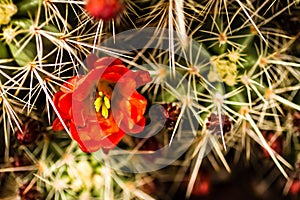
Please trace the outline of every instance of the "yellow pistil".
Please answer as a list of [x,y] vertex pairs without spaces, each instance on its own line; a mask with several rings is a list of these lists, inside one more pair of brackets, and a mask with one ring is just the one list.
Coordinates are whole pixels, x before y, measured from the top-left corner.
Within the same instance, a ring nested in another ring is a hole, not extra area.
[[108,118],[109,114],[109,110],[111,106],[110,103],[109,98],[102,93],[104,92],[99,92],[99,97],[95,100],[94,104],[96,112],[99,112],[101,108],[101,115],[106,119]]

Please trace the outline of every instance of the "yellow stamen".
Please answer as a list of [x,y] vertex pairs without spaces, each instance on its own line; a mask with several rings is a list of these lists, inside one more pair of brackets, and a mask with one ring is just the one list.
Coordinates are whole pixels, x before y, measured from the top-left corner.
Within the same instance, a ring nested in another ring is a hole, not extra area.
[[95,101],[94,103],[96,111],[97,112],[99,112],[100,108],[102,104],[101,98],[99,96]]
[[106,119],[107,119],[109,115],[109,111],[110,107],[111,107],[109,98],[102,93],[104,92],[99,92],[99,97],[95,100],[94,104],[96,112],[99,112],[101,108],[101,115]]
[[110,102],[107,96],[105,96],[104,99],[104,105],[108,108],[106,109],[110,109]]
[[106,119],[108,118],[108,111],[107,107],[103,105],[102,108],[101,112],[102,116]]

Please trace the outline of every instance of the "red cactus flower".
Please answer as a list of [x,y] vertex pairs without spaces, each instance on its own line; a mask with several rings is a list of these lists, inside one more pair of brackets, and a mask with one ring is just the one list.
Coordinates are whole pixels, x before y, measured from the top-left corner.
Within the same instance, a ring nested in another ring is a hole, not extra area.
[[116,17],[122,12],[123,8],[123,4],[121,0],[88,0],[86,4],[85,8],[90,15],[97,19],[108,20],[110,20]]
[[[126,133],[140,133],[144,128],[146,122],[144,115],[146,109],[147,101],[141,94],[136,91],[136,88],[151,81],[149,73],[145,71],[135,71],[130,70],[123,65],[122,61],[114,58],[106,57],[96,60],[94,56],[89,56],[88,61],[89,69],[93,63],[94,67],[86,76],[74,77],[70,78],[53,97],[53,101],[64,122],[69,128],[71,134],[74,140],[78,142],[80,148],[85,152],[94,152],[101,148],[110,149],[119,143]],[[62,122],[56,117],[52,125],[53,130],[63,130]]]

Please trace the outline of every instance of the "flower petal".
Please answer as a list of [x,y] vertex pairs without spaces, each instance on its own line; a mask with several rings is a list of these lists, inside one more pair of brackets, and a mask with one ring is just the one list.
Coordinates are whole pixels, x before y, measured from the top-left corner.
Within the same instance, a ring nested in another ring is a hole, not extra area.
[[147,101],[142,95],[137,92],[135,92],[130,98],[129,103],[130,101],[131,107],[131,114],[130,116],[134,121],[136,123],[141,120],[146,110],[147,102]]
[[97,56],[94,54],[89,54],[86,59],[87,64],[87,68],[90,70],[92,70],[94,68],[94,64],[97,60]]
[[119,80],[122,76],[120,74],[112,72],[108,73],[104,73],[102,77],[101,76],[101,80],[104,80],[114,83],[118,82]]
[[88,127],[77,127],[72,122],[71,126],[70,131],[72,135],[73,139],[77,141],[82,151],[87,152],[94,152],[100,149],[101,148],[112,148],[118,144],[120,140],[124,137],[125,133],[122,131],[115,132],[112,134],[108,136],[103,136],[103,134],[101,134],[101,129],[99,129],[99,124],[88,123]]
[[119,59],[112,57],[103,57],[99,59],[95,62],[94,63],[94,67],[96,68],[100,66],[103,67],[103,66],[106,67],[116,65],[122,64],[122,61]]
[[101,141],[101,147],[106,149],[110,149],[114,147],[122,140],[125,135],[125,132],[124,132],[120,130],[121,131],[115,132],[116,133],[110,135],[102,140]]
[[114,92],[121,94],[124,98],[125,99],[129,99],[129,98],[136,90],[136,83],[134,79],[126,77],[122,77],[118,82],[116,86],[115,87]]
[[131,73],[133,72],[129,70],[126,66],[121,63],[119,64],[117,66],[117,64],[106,68],[105,73],[112,73],[110,72],[116,73],[122,75],[129,73]]
[[54,104],[62,118],[65,119],[70,119],[71,117],[71,108],[72,98],[72,94],[70,93],[57,92],[53,97],[52,101],[53,99]]
[[132,129],[131,128],[129,132],[132,134],[136,134],[142,132],[144,129],[146,122],[146,118],[144,117],[143,116],[139,122],[134,124],[133,128]]
[[78,77],[74,76],[72,77],[60,87],[60,90],[65,93],[72,93],[74,91],[76,83],[78,79]]
[[94,93],[97,85],[100,80],[101,76],[103,75],[104,69],[97,68],[99,69],[94,69],[89,72],[86,76],[77,81],[76,87],[74,91],[74,95],[73,97],[75,100],[82,101],[90,95]]
[[64,130],[64,128],[60,120],[58,119],[60,118],[56,118],[53,122],[52,127],[53,130],[58,131]]
[[134,77],[136,82],[137,88],[148,83],[152,81],[152,79],[149,73],[149,72],[141,70],[137,71],[133,74],[135,75]]
[[64,93],[60,91],[58,92],[56,92],[53,97],[52,100],[56,108],[58,108],[58,104],[61,97],[61,96],[65,94],[66,93]]

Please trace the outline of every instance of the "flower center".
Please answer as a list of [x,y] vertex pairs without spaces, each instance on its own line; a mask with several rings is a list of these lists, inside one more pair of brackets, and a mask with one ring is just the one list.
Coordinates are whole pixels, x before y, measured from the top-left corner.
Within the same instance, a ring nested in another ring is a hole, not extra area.
[[109,111],[110,107],[111,107],[109,98],[105,95],[104,96],[103,92],[99,92],[99,97],[95,99],[94,105],[97,113],[98,112],[101,110],[101,113],[104,118],[107,119],[109,115]]

